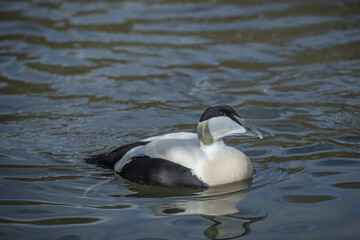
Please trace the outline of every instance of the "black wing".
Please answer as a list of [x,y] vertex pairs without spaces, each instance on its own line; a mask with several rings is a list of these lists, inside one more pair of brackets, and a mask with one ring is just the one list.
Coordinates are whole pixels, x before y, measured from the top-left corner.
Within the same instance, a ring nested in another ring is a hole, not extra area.
[[84,159],[88,163],[97,164],[98,166],[105,167],[113,169],[116,163],[117,162],[130,150],[135,147],[145,145],[150,142],[146,141],[140,141],[128,144],[119,147],[107,153],[104,153],[90,156]]

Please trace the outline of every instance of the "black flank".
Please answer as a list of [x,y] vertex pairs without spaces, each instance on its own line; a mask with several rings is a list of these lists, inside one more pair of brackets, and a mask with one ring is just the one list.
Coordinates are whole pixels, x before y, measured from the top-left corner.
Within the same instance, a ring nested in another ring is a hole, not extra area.
[[136,183],[156,186],[173,187],[186,187],[201,188],[205,188],[208,186],[201,181],[195,176],[192,174],[191,169],[185,167],[179,164],[166,160],[158,158],[151,158],[147,156],[138,156],[140,157],[135,157],[128,163],[124,165],[124,166],[118,174],[124,178]]
[[130,150],[135,147],[145,145],[150,142],[142,141],[127,144],[119,147],[111,151],[111,152],[94,155],[84,158],[87,163],[97,164],[99,166],[113,169],[116,163],[117,162]]

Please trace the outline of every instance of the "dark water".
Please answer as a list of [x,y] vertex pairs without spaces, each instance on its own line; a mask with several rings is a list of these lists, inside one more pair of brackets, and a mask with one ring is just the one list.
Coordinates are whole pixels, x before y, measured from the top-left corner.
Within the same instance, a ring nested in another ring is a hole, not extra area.
[[[145,1],[75,1],[32,0],[28,1],[0,1],[0,239],[160,239],[360,239],[360,2],[351,0],[295,1],[177,1],[173,0]],[[253,161],[256,173],[251,181],[202,191],[137,186],[115,176],[112,171],[86,164],[82,159],[87,155],[104,151],[141,138],[176,131],[193,131],[204,108],[217,103],[233,105],[244,118],[263,133],[265,139],[231,139],[229,143],[244,151]]]

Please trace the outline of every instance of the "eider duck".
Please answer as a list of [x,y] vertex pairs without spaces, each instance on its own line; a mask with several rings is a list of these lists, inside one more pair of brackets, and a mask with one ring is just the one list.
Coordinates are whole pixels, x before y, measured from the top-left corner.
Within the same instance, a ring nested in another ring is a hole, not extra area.
[[260,133],[251,129],[249,125],[239,115],[233,108],[227,105],[217,105],[207,108],[200,118],[197,127],[197,134],[186,132],[171,133],[159,136],[151,137],[132,143],[127,144],[119,147],[110,152],[91,156],[84,158],[86,162],[113,169],[122,177],[135,183],[149,185],[171,187],[188,187],[205,188],[225,184],[250,178],[253,173],[253,167],[251,161],[244,153],[233,147],[229,146],[224,143],[223,138],[230,136],[237,136],[242,135],[262,137]]

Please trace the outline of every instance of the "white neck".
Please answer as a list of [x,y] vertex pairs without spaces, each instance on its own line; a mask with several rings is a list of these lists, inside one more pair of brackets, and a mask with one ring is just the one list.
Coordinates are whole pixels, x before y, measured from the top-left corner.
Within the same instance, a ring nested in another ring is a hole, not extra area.
[[207,145],[203,144],[200,140],[200,147],[208,157],[209,160],[212,160],[212,157],[216,155],[216,153],[223,150],[225,146],[225,144],[223,140],[221,139],[217,141],[216,141],[209,145]]

